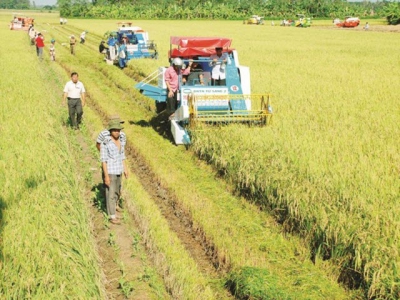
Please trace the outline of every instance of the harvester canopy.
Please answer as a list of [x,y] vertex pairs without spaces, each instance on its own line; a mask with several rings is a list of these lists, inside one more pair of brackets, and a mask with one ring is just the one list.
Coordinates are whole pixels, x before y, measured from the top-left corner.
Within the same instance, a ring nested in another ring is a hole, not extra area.
[[[231,39],[226,38],[208,37],[171,37],[170,41],[171,48],[169,54],[170,59],[178,57],[185,58],[189,58],[197,56],[201,56],[208,57],[215,53],[215,48],[218,47],[222,48],[228,52],[234,50],[229,48],[231,44]],[[176,46],[176,49],[171,47]]]

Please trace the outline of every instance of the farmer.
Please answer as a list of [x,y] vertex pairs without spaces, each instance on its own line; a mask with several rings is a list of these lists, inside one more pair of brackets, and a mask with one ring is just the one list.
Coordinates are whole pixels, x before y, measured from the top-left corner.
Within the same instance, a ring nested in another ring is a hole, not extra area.
[[[110,133],[109,129],[103,129],[99,134],[96,141],[96,148],[100,151],[101,142],[102,144],[109,136],[110,138]],[[109,116],[109,122],[116,120],[117,120],[121,123],[119,124],[124,124],[124,121],[121,120],[119,116],[120,115],[113,115]],[[121,131],[120,134],[120,139],[122,144],[125,145],[126,143],[126,137],[125,133]]]
[[167,89],[167,101],[166,112],[171,120],[174,116],[174,113],[178,106],[178,101],[181,99],[178,99],[178,90],[180,85],[179,78],[181,75],[181,70],[183,63],[180,58],[174,58],[170,67],[166,69],[164,76]]
[[120,120],[114,119],[109,122],[108,128],[110,135],[101,143],[100,150],[100,157],[104,174],[104,182],[106,186],[106,199],[107,213],[109,217],[109,221],[113,224],[120,224],[120,220],[116,217],[116,211],[117,201],[120,195],[122,174],[124,174],[126,179],[128,176],[128,170],[125,164],[125,158],[124,145],[121,140],[121,131],[123,128]]
[[85,89],[83,83],[78,80],[78,73],[74,72],[71,75],[71,80],[67,82],[64,88],[64,91],[62,104],[65,105],[66,99],[68,99],[68,105],[69,115],[73,129],[78,130],[82,120],[83,110],[83,106],[85,106]]
[[37,51],[37,55],[41,61],[43,58],[43,53],[44,43],[44,39],[43,35],[39,32],[35,40]]
[[222,53],[222,47],[216,47],[215,49],[216,53],[210,56],[210,66],[212,66],[212,78],[211,82],[213,86],[225,86],[226,84],[226,72],[225,67],[229,60],[228,54],[226,53]]
[[113,35],[110,35],[108,40],[107,43],[109,47],[110,57],[110,59],[114,61],[115,60],[116,52],[116,43],[117,41]]
[[194,59],[190,59],[189,61],[189,65],[182,73],[182,82],[184,85],[187,84],[191,85],[196,84],[204,85],[204,80],[203,69],[201,65],[199,63],[199,57],[194,57]]
[[52,61],[55,61],[55,39],[52,39],[51,42],[49,49],[50,55]]
[[108,50],[109,50],[107,46],[106,45],[104,40],[103,39],[99,45],[99,52],[103,54],[104,54],[105,58],[105,60],[108,56]]
[[126,40],[127,39],[123,38],[118,50],[118,59],[119,65],[121,69],[125,68],[127,64],[126,65],[127,57],[127,49]]
[[85,40],[87,31],[83,31],[80,36],[80,43],[83,44],[85,43]]
[[[100,152],[101,145],[106,139],[110,138],[110,131],[107,129],[103,129],[99,134],[96,141],[96,147]],[[121,131],[120,133],[120,137],[121,145],[124,146],[126,145],[126,137],[125,133]],[[124,120],[123,122],[118,115],[111,115],[109,118],[109,122],[115,120],[119,120],[120,124],[124,124]],[[117,201],[116,210],[119,212],[124,210],[121,207],[119,201],[119,197]],[[102,177],[104,185],[105,185],[104,180],[104,173],[102,170]]]
[[30,39],[31,45],[35,45],[35,42],[36,32],[33,25],[32,24],[29,30],[28,29],[28,34]]
[[72,55],[75,55],[75,49],[76,39],[74,35],[71,35],[70,38],[70,51]]

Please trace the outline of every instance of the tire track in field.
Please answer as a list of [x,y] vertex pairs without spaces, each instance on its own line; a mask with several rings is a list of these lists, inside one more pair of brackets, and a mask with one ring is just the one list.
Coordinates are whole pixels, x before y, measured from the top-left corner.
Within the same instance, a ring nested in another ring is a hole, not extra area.
[[[209,240],[203,230],[199,227],[195,227],[190,213],[182,207],[174,194],[167,188],[162,185],[147,163],[133,143],[127,141],[126,151],[127,157],[131,163],[132,170],[140,181],[144,189],[151,197],[159,209],[171,228],[177,235],[186,249],[191,255],[196,262],[201,272],[213,280],[221,280],[225,275],[230,266],[225,264],[222,264],[218,258],[218,251],[214,244]],[[100,117],[105,125],[108,115],[96,102],[95,99],[91,99],[90,95],[87,95],[87,103]],[[61,30],[55,26],[55,29],[63,34],[75,34],[70,32],[64,26]],[[219,295],[227,300],[233,296],[226,290],[224,290],[224,295]],[[127,92],[116,82],[111,83],[123,93]],[[98,73],[99,69],[94,65],[85,65],[89,68]],[[92,48],[81,47],[83,51],[89,54],[93,52],[90,48]],[[80,63],[84,63],[84,57],[76,56]],[[101,78],[99,75],[99,84],[104,84],[109,85],[109,82],[101,82]],[[66,71],[70,71],[67,66],[61,64]]]

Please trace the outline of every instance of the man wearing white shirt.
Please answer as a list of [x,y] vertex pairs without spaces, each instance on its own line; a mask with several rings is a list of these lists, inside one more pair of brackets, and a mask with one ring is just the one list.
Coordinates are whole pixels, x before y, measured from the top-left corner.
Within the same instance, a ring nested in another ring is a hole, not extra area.
[[69,116],[71,120],[72,127],[75,129],[79,129],[79,126],[82,120],[83,111],[83,107],[85,104],[85,89],[83,83],[78,80],[78,73],[74,72],[71,75],[71,80],[67,82],[64,88],[63,100],[62,104],[65,105],[66,99],[68,99],[68,104]]
[[228,53],[222,53],[222,47],[216,47],[215,49],[216,53],[210,56],[211,61],[209,65],[213,67],[212,70],[212,85],[215,86],[225,86],[226,84],[226,68],[225,70],[226,65],[229,61]]

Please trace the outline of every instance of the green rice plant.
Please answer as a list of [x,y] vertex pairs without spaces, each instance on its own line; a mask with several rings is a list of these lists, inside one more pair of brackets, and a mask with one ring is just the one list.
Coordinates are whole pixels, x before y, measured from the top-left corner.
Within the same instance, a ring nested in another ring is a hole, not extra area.
[[119,287],[122,291],[124,296],[127,298],[134,292],[135,288],[135,283],[132,281],[127,281],[122,276],[119,280]]

